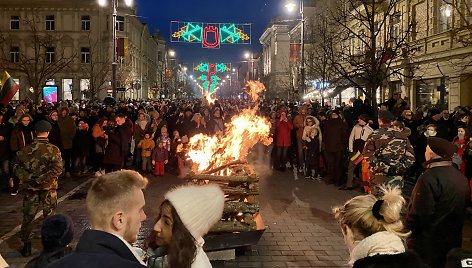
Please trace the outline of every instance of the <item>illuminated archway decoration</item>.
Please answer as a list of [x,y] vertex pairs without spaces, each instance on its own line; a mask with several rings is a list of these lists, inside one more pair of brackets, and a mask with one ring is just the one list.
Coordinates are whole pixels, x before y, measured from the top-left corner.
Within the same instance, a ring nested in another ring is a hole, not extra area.
[[251,44],[251,24],[247,23],[245,24],[223,23],[207,23],[191,22],[171,21],[171,42],[197,43],[201,43],[203,48],[212,48],[210,49],[218,48],[222,45],[227,44]]
[[201,63],[194,67],[194,70],[203,73],[196,79],[201,81],[203,86],[202,90],[203,90],[204,94],[210,94],[215,92],[218,88],[220,84],[219,82],[221,79],[217,74],[223,74],[231,70],[231,65],[224,63]]

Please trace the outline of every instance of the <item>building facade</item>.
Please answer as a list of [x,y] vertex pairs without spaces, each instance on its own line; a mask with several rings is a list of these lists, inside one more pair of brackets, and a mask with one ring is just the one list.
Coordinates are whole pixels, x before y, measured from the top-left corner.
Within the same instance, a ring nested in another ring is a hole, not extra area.
[[[19,0],[0,3],[0,69],[9,71],[10,75],[20,84],[20,90],[15,99],[21,99],[35,95],[31,92],[41,91],[44,85],[57,86],[57,100],[103,98],[111,93],[111,73],[113,46],[112,7],[111,0],[106,7],[99,6],[97,1],[93,0],[76,1],[72,0]],[[164,85],[159,70],[165,60],[165,41],[158,35],[152,35],[147,26],[140,21],[136,15],[136,7],[127,7],[124,0],[118,0],[116,29],[117,37],[117,86],[120,90],[117,95],[118,98],[144,98],[151,97]]]
[[291,28],[290,24],[280,19],[273,19],[266,28],[259,40],[263,47],[262,56],[262,69],[261,81],[265,84],[267,89],[266,93],[266,97],[271,99],[276,98],[289,99],[293,98],[293,84],[290,69],[290,39],[289,32]]

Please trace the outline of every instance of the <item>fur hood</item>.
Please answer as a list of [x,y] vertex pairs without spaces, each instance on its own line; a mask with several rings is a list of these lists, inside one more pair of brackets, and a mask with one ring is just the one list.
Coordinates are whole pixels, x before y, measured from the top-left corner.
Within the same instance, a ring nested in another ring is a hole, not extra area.
[[315,117],[311,116],[306,116],[304,123],[304,126],[307,126],[307,120],[311,120],[315,122],[313,126],[314,126],[318,127],[320,124],[319,120]]

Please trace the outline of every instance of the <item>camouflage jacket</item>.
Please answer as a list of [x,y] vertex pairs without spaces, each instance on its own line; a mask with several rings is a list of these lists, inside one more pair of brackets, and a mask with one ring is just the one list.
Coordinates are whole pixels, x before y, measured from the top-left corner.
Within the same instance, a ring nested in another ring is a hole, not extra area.
[[380,128],[372,133],[367,140],[363,151],[363,155],[370,167],[371,175],[401,176],[412,166],[415,160],[413,147],[407,137],[403,134],[390,128]]
[[20,180],[20,184],[23,189],[36,190],[46,190],[57,189],[57,181],[62,172],[62,160],[60,150],[56,146],[49,143],[47,139],[43,138],[36,138],[34,142],[18,151],[13,166],[13,172]]

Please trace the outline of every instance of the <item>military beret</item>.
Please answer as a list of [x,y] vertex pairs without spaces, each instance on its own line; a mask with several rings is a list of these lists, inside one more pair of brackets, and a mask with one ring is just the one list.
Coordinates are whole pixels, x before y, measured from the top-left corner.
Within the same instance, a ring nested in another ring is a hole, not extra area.
[[382,120],[383,119],[392,121],[395,120],[395,117],[391,112],[383,110],[380,110],[378,113],[378,118]]
[[444,139],[436,137],[430,137],[427,139],[427,143],[430,148],[434,153],[443,158],[450,159],[451,159],[454,154],[457,150],[457,147],[455,146],[450,142]]
[[40,132],[50,132],[52,128],[51,124],[47,121],[45,120],[41,120],[36,123],[34,127],[35,131]]

